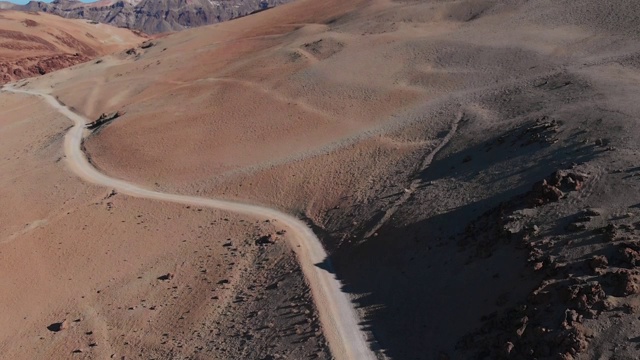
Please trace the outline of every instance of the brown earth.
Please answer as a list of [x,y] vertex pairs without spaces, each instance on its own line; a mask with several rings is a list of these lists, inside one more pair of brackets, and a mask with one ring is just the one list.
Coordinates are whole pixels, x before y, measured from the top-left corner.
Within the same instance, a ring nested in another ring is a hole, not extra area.
[[11,11],[0,11],[0,84],[40,75],[88,61],[99,56],[122,50],[142,42],[145,38],[124,29],[118,29],[104,25],[93,25],[81,20],[64,20],[52,15]]
[[[171,358],[182,357],[214,359],[287,357],[294,358],[328,358],[328,353],[304,279],[278,228],[262,219],[245,218],[217,211],[132,198],[113,191],[83,183],[66,169],[62,141],[70,120],[55,114],[45,103],[33,103],[29,97],[3,94],[0,98],[2,113],[0,120],[0,197],[3,205],[0,209],[0,289],[0,352],[3,359],[48,359]],[[264,235],[272,235],[272,241],[266,244],[259,241]],[[261,341],[261,346],[246,347],[245,342]]]
[[[165,191],[222,197],[270,205],[310,219],[332,253],[335,270],[359,308],[364,324],[377,341],[372,345],[394,359],[535,359],[638,358],[640,250],[638,172],[638,88],[640,3],[632,1],[509,0],[413,1],[299,1],[257,15],[224,24],[185,31],[153,41],[153,46],[106,58],[99,64],[85,64],[69,72],[44,76],[24,86],[51,90],[59,99],[92,118],[114,110],[126,113],[87,139],[85,146],[95,165],[108,174]],[[248,345],[260,347],[266,342],[252,337]]]

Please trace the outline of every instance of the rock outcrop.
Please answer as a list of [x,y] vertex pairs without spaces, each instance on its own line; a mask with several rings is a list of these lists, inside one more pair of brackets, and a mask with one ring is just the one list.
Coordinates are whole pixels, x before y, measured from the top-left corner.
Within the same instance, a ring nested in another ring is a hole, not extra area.
[[50,3],[38,1],[32,1],[25,5],[16,5],[11,8],[15,10],[45,12],[61,16],[66,18],[85,19],[121,27],[138,30],[149,34],[175,31],[224,21],[248,15],[254,12],[288,2],[291,0],[227,0],[223,1],[201,0],[104,0],[86,4],[76,0],[56,0]]
[[25,78],[42,75],[64,68],[88,61],[92,59],[142,42],[145,38],[138,35],[126,29],[118,29],[106,26],[98,27],[83,21],[63,19],[53,15],[12,11],[3,11],[0,15],[0,84],[7,83]]

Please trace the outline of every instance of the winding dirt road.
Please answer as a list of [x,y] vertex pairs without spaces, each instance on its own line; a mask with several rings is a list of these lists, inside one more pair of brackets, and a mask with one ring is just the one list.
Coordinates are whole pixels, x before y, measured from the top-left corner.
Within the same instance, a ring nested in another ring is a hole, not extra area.
[[360,329],[358,317],[349,298],[341,289],[341,284],[333,274],[314,265],[325,261],[327,255],[319,239],[305,223],[285,213],[265,207],[223,200],[164,193],[150,190],[122,180],[109,177],[95,169],[87,159],[81,147],[85,132],[85,124],[90,121],[60,103],[52,95],[29,90],[17,89],[6,85],[2,90],[14,93],[34,95],[43,98],[49,105],[74,122],[74,125],[65,136],[64,149],[68,165],[74,173],[87,182],[115,189],[121,193],[136,197],[211,208],[243,214],[254,217],[275,219],[288,230],[288,239],[292,247],[296,251],[301,268],[308,281],[332,354],[338,360],[373,360],[378,357],[370,349],[365,335]]

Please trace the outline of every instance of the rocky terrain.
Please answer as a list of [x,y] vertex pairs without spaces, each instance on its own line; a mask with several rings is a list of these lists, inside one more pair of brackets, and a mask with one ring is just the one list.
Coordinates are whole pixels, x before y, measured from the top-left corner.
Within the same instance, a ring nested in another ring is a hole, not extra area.
[[[83,144],[94,165],[107,174],[162,191],[226,198],[277,207],[308,221],[332,255],[317,266],[336,274],[356,305],[374,350],[390,359],[639,359],[640,267],[640,165],[639,126],[640,32],[637,27],[640,3],[628,0],[599,0],[323,1],[300,0],[257,15],[154,39],[153,46],[120,53],[99,63],[84,63],[68,73],[47,74],[18,86],[49,91],[77,111],[94,119],[117,110],[125,114],[91,135]],[[268,318],[247,300],[234,305],[233,312],[197,328],[225,335],[211,340],[226,350],[261,349],[278,342],[278,351],[262,351],[265,358],[298,358],[297,344],[307,344],[303,356],[328,356],[319,336],[308,296],[286,251],[273,244],[255,245],[255,241],[280,229],[267,227],[236,229],[229,249],[244,243],[249,248],[237,249],[253,262],[238,268],[251,273],[228,295],[231,299],[268,298],[282,263],[294,273],[277,290],[295,289],[279,298],[293,303],[290,316],[298,315],[297,328],[290,323],[275,326],[306,341],[281,343],[259,328]],[[23,343],[47,353],[53,345],[24,337]],[[224,249],[228,227],[211,226]],[[53,323],[33,314],[29,321],[41,329]],[[172,357],[193,354],[176,344]],[[64,319],[64,311],[50,309],[56,319]],[[246,322],[251,329],[245,334],[238,324]],[[258,266],[264,255],[274,262]],[[18,235],[26,222],[15,221]],[[269,255],[268,251],[282,251],[283,257]],[[6,340],[3,350],[16,349]],[[178,296],[188,304],[190,294]],[[232,351],[220,356],[233,359]],[[11,158],[24,156],[19,150]]]
[[115,26],[138,30],[148,34],[176,31],[199,26],[216,23],[244,16],[262,9],[266,6],[271,7],[289,2],[291,0],[223,0],[219,1],[207,0],[126,0],[122,1],[104,0],[86,3],[76,0],[56,0],[50,3],[39,1],[32,1],[25,5],[13,5],[5,4],[4,7],[23,11],[46,12],[67,18],[91,20]]
[[146,39],[125,29],[118,29],[103,25],[97,26],[79,20],[67,21],[52,15],[11,11],[0,11],[0,84],[6,83],[28,77],[42,75],[57,70],[75,65],[112,52],[122,50]]

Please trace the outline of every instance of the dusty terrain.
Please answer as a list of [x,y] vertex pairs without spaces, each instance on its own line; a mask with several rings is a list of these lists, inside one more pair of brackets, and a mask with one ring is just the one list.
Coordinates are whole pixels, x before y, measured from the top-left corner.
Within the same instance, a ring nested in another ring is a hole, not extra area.
[[[639,3],[631,1],[486,0],[436,1],[298,1],[263,13],[223,24],[186,31],[153,41],[153,45],[36,79],[23,86],[49,91],[81,113],[95,119],[103,112],[121,111],[126,114],[93,134],[84,144],[92,162],[105,173],[163,191],[242,200],[276,207],[309,220],[331,251],[334,269],[359,307],[365,328],[376,338],[372,346],[393,359],[535,358],[540,359],[633,359],[639,356],[638,342],[640,239],[638,220],[638,115]],[[255,338],[244,346],[258,347],[265,343]],[[37,340],[22,340],[33,347]]]
[[90,24],[82,20],[65,20],[53,15],[12,11],[0,11],[0,84],[6,83],[25,78],[44,74],[81,63],[106,54],[123,50],[142,42],[145,38],[128,30],[100,24]]
[[[46,104],[29,101],[31,97],[2,93],[0,129],[2,157],[0,161],[0,189],[2,228],[0,232],[0,312],[0,351],[2,359],[69,358],[204,358],[208,359],[261,358],[276,356],[328,358],[328,353],[306,285],[291,251],[277,233],[277,226],[260,220],[206,209],[132,198],[107,189],[85,184],[67,169],[62,148],[63,135],[70,126],[69,120],[54,113]],[[253,339],[259,339],[261,346],[245,347]],[[272,234],[270,243],[257,241]]]

